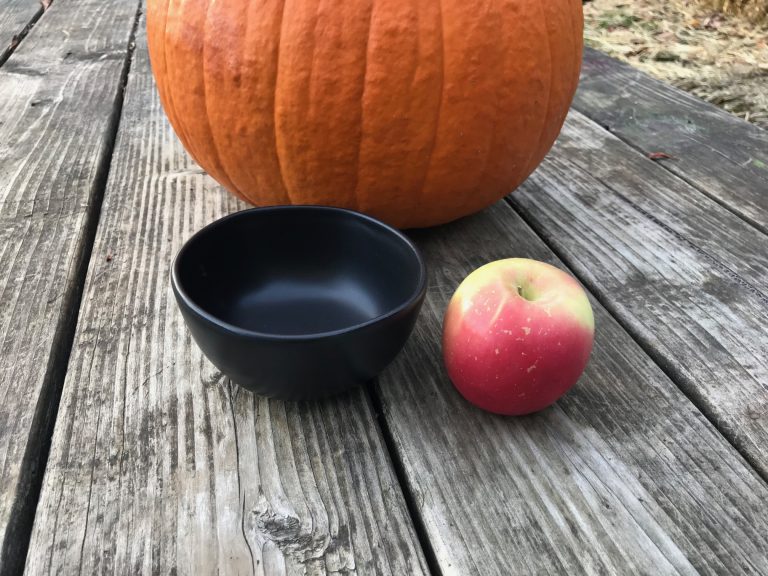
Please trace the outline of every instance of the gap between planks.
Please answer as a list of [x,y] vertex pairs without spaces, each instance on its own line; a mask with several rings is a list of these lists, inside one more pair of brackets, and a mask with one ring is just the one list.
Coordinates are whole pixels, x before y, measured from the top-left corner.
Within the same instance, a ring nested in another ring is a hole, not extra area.
[[[63,296],[64,307],[68,312],[60,317],[55,330],[52,349],[42,388],[34,414],[32,434],[27,444],[33,449],[26,451],[23,459],[21,484],[26,487],[25,493],[18,495],[8,526],[7,534],[13,534],[4,540],[0,554],[0,576],[19,574],[23,572],[55,425],[64,382],[76,330],[85,281],[95,238],[121,116],[125,89],[134,51],[137,28],[140,20],[142,3],[139,3],[134,18],[112,112],[109,118],[105,146],[106,153],[97,167],[86,214],[82,240],[76,251],[74,262],[75,270],[69,291]],[[53,3],[41,4],[40,11],[24,30],[24,37]],[[8,58],[19,44],[15,44],[0,60],[0,67]]]
[[[439,333],[442,311],[462,277],[482,263],[515,255],[556,263],[549,249],[510,207],[501,202],[482,213],[416,236],[427,258],[439,265],[431,268],[431,289],[410,343],[377,384],[386,417],[409,478],[414,501],[422,515],[445,574],[580,573],[674,573],[715,572],[738,562],[743,567],[763,566],[765,557],[753,531],[742,539],[741,530],[760,530],[761,495],[740,510],[736,504],[766,493],[766,485],[644,352],[639,350],[598,303],[594,304],[598,326],[595,353],[580,384],[552,409],[533,416],[511,419],[492,416],[469,407],[448,382],[434,335]],[[637,407],[648,407],[646,416]]]
[[[53,0],[41,0],[36,12],[32,15],[29,21],[19,31],[12,35],[9,42],[0,52],[0,67],[6,62],[39,20],[52,4]],[[1,36],[0,41],[4,41]]]
[[548,241],[542,233],[541,227],[522,210],[512,202],[510,198],[506,196],[505,201],[538,236],[548,247],[566,266],[569,270],[587,289],[590,293],[610,314],[613,318],[636,344],[647,354],[684,395],[721,434],[726,440],[740,455],[763,481],[768,485],[768,476],[745,448],[735,442],[733,436],[724,424],[723,419],[714,414],[707,404],[700,396],[688,392],[685,386],[681,386],[680,373],[671,363],[656,351],[642,338],[638,335],[629,322],[625,321],[617,311],[613,301],[605,297],[597,284],[577,271],[579,267],[569,255],[555,244]]
[[374,419],[384,443],[385,449],[389,457],[397,481],[403,494],[409,517],[413,525],[415,533],[424,555],[430,574],[434,576],[442,576],[443,572],[440,567],[440,563],[431,541],[422,516],[419,510],[421,506],[416,502],[414,497],[416,493],[408,479],[408,475],[405,464],[402,460],[396,446],[396,442],[389,424],[384,414],[382,399],[376,391],[378,379],[374,379],[365,384],[365,396],[370,406]]
[[[121,121],[52,446],[29,549],[26,573],[113,571],[254,572],[271,574],[282,565],[288,574],[313,573],[428,573],[392,464],[363,390],[326,402],[296,405],[261,399],[231,384],[203,358],[182,322],[166,279],[171,256],[191,233],[217,217],[244,207],[200,172],[180,146],[163,113],[151,77],[141,24]],[[122,257],[104,260],[115,252]]]
[[760,193],[768,187],[768,133],[693,95],[652,77],[640,70],[596,50],[586,48],[580,86],[572,106],[621,141],[647,158],[654,152],[669,152],[672,156],[656,163],[669,173],[692,187],[762,233],[768,235],[768,197]]
[[[700,213],[682,211],[674,216],[662,212],[660,218],[635,198],[626,183],[610,183],[613,173],[590,170],[589,152],[584,152],[582,160],[564,160],[574,146],[583,146],[576,134],[601,131],[607,135],[608,140],[625,147],[626,152],[617,151],[617,159],[628,163],[628,172],[634,174],[641,168],[649,174],[656,173],[659,178],[651,178],[650,186],[670,186],[668,194],[678,193],[689,203],[682,205],[692,208],[690,202],[701,189],[675,172],[648,160],[644,151],[574,108],[555,148],[540,170],[521,186],[519,192],[506,196],[505,201],[573,272],[627,333],[718,431],[764,482],[768,483],[768,468],[760,451],[742,439],[744,430],[736,415],[720,410],[709,388],[700,389],[692,384],[689,365],[672,357],[639,327],[647,317],[623,309],[621,294],[612,295],[606,285],[606,278],[599,275],[592,277],[581,256],[570,247],[568,237],[575,229],[568,225],[562,239],[548,229],[549,210],[566,202],[557,200],[542,189],[559,184],[550,182],[550,175],[561,160],[568,163],[568,169],[583,173],[619,202],[674,240],[677,246],[695,253],[700,266],[705,265],[735,284],[741,293],[747,293],[762,306],[768,305],[768,297],[763,289],[764,261],[743,252],[745,244],[722,248],[703,242],[693,224],[691,229],[680,229],[675,220],[700,218]],[[708,209],[715,215],[721,210],[726,222],[740,225],[758,253],[765,240],[761,230],[717,199],[704,192],[697,210]],[[583,202],[576,184],[572,184],[575,205]],[[526,199],[533,193],[543,194],[542,200],[537,204]],[[741,263],[736,256],[740,254],[745,257]],[[682,193],[686,187],[694,193]]]
[[[675,161],[674,157],[660,161],[653,162],[672,176],[680,180],[686,184],[697,190],[726,210],[763,234],[768,235],[768,228],[748,215],[738,210],[728,202],[716,195],[712,194],[694,180],[683,173],[671,169],[667,162]],[[649,159],[648,152],[639,144],[617,131],[613,131],[610,126],[600,124],[588,110],[580,106],[574,108],[576,109],[629,147],[637,152],[645,158]]]

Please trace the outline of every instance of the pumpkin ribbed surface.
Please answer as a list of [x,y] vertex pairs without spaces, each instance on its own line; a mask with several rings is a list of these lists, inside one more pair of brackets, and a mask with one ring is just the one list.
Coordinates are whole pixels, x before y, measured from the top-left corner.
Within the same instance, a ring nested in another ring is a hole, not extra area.
[[147,20],[150,57],[163,106],[177,134],[196,161],[224,186],[252,204],[325,204],[361,210],[398,227],[417,227],[443,223],[486,207],[519,185],[538,166],[559,133],[578,81],[582,48],[581,0],[149,0]]

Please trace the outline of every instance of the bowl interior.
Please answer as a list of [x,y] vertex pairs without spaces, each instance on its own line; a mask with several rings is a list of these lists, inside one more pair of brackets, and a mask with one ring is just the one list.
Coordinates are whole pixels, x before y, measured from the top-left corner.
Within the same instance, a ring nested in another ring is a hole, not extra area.
[[175,267],[177,286],[191,302],[208,314],[228,324],[258,333],[291,336],[317,334],[351,328],[391,312],[409,302],[419,291],[423,273],[419,257],[412,245],[396,231],[377,221],[351,211],[318,207],[279,207],[245,211],[223,219],[203,229],[188,242],[179,254]]

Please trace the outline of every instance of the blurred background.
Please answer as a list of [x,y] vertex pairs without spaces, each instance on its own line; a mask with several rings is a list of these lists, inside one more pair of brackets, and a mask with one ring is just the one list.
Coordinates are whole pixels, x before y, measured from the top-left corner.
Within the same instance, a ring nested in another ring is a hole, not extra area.
[[584,5],[586,44],[626,61],[660,79],[673,84],[764,128],[768,128],[768,0],[585,0]]

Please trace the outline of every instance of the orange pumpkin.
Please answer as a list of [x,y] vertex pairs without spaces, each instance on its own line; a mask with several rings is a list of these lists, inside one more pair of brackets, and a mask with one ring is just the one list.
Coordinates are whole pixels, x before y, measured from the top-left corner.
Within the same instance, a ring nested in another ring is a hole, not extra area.
[[195,160],[226,188],[254,204],[319,204],[340,206],[361,210],[399,227],[418,227],[443,223],[484,208],[518,186],[540,163],[559,133],[578,82],[582,48],[582,0],[149,0],[147,18],[150,57],[163,106],[176,132]]

